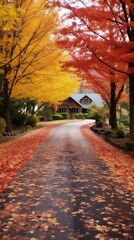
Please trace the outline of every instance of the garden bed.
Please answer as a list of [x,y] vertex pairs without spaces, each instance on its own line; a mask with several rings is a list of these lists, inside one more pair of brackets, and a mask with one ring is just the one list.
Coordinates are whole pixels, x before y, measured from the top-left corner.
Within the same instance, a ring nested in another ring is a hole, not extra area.
[[116,137],[115,132],[114,134],[114,130],[113,133],[109,125],[106,124],[102,127],[98,127],[95,125],[91,126],[90,129],[100,137],[107,142],[121,150],[125,153],[129,154],[134,157],[134,147],[132,143],[130,141],[129,136],[121,137]]

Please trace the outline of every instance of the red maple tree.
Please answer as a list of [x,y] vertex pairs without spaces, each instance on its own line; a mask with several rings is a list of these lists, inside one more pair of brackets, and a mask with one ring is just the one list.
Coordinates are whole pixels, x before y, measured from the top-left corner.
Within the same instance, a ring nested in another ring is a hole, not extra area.
[[63,26],[59,32],[59,44],[63,47],[67,49],[71,54],[72,59],[70,62],[70,66],[76,67],[79,72],[79,65],[83,72],[87,73],[87,66],[89,75],[94,69],[95,66],[101,76],[102,72],[109,73],[112,78],[111,84],[118,82],[117,81],[116,75],[118,75],[118,81],[123,83],[129,79],[130,93],[130,137],[134,142],[134,104],[133,106],[134,98],[134,50],[134,0],[102,0],[92,1],[92,5],[88,1],[80,0],[75,0],[71,3],[67,0],[65,1],[56,1],[56,4],[68,10],[64,15],[62,26]]

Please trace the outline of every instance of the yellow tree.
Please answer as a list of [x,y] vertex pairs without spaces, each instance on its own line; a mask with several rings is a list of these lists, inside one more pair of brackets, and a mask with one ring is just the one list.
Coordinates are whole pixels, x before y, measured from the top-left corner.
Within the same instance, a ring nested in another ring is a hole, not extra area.
[[0,67],[0,79],[2,86],[2,93],[4,104],[4,115],[7,125],[7,131],[11,132],[10,101],[11,97],[28,97],[38,99],[41,101],[45,101],[53,103],[63,100],[70,95],[72,88],[77,86],[78,84],[77,80],[72,79],[68,73],[61,72],[61,62],[66,56],[54,45],[53,34],[58,23],[58,16],[56,10],[47,7],[47,1],[41,0],[34,1],[28,0],[19,1],[15,0],[11,2],[4,0],[0,2],[1,15],[0,20],[0,60],[1,58]]

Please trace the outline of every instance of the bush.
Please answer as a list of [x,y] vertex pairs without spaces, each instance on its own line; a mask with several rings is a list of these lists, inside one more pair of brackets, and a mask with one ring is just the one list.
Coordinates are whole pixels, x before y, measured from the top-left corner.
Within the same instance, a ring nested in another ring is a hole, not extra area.
[[119,120],[119,124],[123,124],[123,125],[128,127],[129,125],[129,117],[127,116],[122,116]]
[[125,136],[125,132],[123,128],[120,128],[116,130],[116,137],[119,138],[124,138]]
[[90,117],[91,116],[87,113],[84,113],[83,115],[85,119],[89,119]]
[[103,127],[103,122],[104,121],[100,120],[96,122],[96,127],[101,127],[99,128]]
[[38,116],[40,122],[41,121],[45,121],[45,117],[42,116]]
[[53,119],[53,115],[54,113],[50,104],[46,103],[45,103],[41,109],[37,112],[38,117],[39,115],[40,121],[52,121]]
[[6,125],[6,121],[2,118],[0,116],[0,133],[6,132],[5,131]]
[[53,116],[53,120],[63,120],[63,116],[60,114],[54,114]]
[[36,125],[38,122],[38,117],[35,115],[28,115],[27,118],[27,120],[25,124],[27,126],[28,125],[32,127],[36,127]]
[[24,124],[26,120],[26,116],[27,117],[25,113],[21,113],[17,115],[15,115],[13,116],[12,121],[15,126],[20,126]]
[[79,115],[80,114],[76,113],[74,114],[74,118],[79,119]]
[[84,119],[84,114],[82,113],[75,113],[74,116],[76,119]]
[[63,119],[69,119],[69,117],[68,113],[64,112],[59,114],[63,116]]
[[113,133],[114,132],[110,129],[106,130],[105,130],[104,134],[108,136],[111,136]]
[[98,121],[102,120],[102,116],[97,112],[92,112],[90,116],[90,118],[95,120]]
[[84,119],[84,114],[83,113],[79,113],[78,115],[79,119]]

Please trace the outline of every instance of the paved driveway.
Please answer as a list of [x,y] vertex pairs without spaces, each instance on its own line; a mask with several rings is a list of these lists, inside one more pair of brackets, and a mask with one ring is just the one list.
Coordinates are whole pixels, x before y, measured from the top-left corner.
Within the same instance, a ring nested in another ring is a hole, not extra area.
[[0,239],[13,240],[54,240],[77,240],[81,239],[86,240],[93,240],[97,239],[104,240],[113,240],[134,239],[134,202],[130,192],[123,188],[119,182],[112,174],[106,166],[97,156],[93,148],[87,142],[80,132],[80,127],[84,122],[66,124],[56,127],[35,153],[25,167],[23,168],[4,194],[0,198],[0,223],[1,227],[0,232]]

